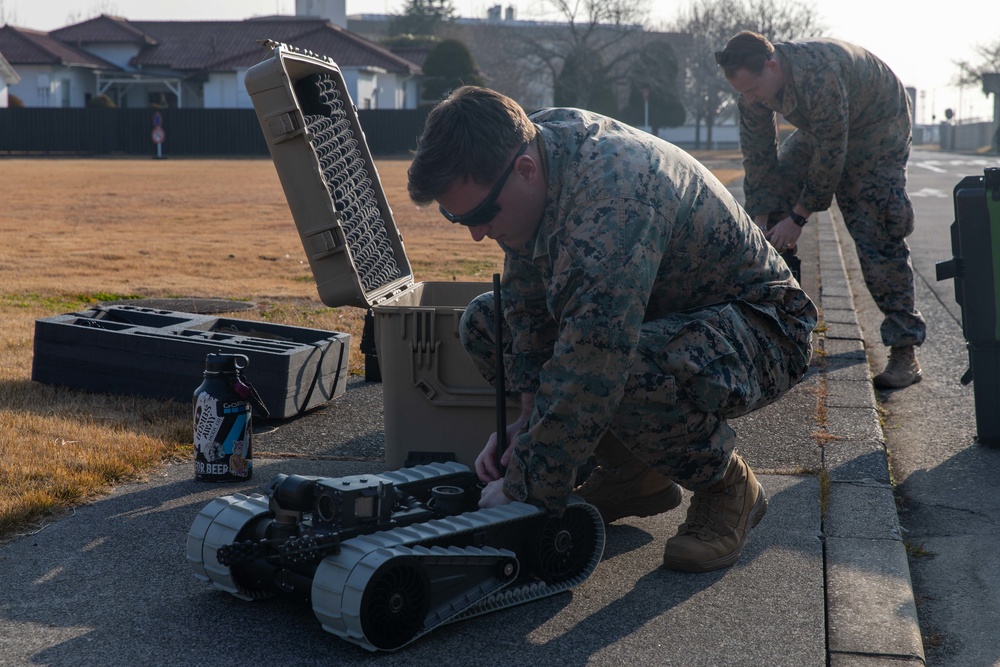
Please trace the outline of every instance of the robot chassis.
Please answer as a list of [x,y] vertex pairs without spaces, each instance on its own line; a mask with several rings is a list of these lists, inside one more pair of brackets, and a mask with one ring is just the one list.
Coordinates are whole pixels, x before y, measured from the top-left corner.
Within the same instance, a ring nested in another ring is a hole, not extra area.
[[563,516],[555,518],[539,507],[518,502],[490,509],[477,510],[480,490],[476,476],[465,466],[451,461],[374,474],[333,478],[279,474],[272,480],[267,495],[236,494],[213,499],[197,516],[188,534],[187,555],[197,578],[246,601],[280,596],[309,603],[325,630],[371,651],[395,651],[441,625],[560,593],[579,585],[591,575],[602,557],[605,539],[604,524],[597,509],[572,496]]

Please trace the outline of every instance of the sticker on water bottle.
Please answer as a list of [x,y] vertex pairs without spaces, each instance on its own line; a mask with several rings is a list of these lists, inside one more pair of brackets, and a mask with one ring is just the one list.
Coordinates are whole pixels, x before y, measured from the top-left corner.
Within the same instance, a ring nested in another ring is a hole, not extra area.
[[246,457],[249,442],[248,444],[247,440],[239,440],[233,442],[233,451],[230,457],[229,464],[229,471],[233,476],[240,477],[249,477],[252,461]]
[[202,461],[212,462],[223,457],[222,443],[217,442],[217,436],[225,420],[224,415],[220,414],[217,409],[218,400],[207,393],[201,393],[197,398],[195,407],[194,430],[194,445],[197,458]]

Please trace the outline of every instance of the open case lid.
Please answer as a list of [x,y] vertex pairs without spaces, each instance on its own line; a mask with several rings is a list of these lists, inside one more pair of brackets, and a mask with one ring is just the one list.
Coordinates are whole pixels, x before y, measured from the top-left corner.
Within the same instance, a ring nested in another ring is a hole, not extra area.
[[411,269],[395,224],[341,70],[331,59],[268,40],[260,43],[273,54],[247,71],[244,81],[262,129],[323,303],[331,307],[348,305],[367,308],[402,291],[414,284]]

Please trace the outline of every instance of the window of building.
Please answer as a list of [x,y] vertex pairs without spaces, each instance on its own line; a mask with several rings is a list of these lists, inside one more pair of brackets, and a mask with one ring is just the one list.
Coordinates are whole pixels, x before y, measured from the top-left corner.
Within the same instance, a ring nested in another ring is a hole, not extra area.
[[148,96],[148,107],[161,109],[172,108],[177,108],[177,96],[172,92],[151,92]]

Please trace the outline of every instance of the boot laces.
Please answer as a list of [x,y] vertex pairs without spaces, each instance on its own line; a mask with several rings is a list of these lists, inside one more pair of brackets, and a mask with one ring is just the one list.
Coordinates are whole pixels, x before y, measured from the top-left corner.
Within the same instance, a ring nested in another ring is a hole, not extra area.
[[718,528],[727,529],[723,522],[725,499],[734,495],[735,491],[732,487],[716,493],[694,493],[685,523],[679,528],[679,534],[694,536],[704,540],[721,535]]

